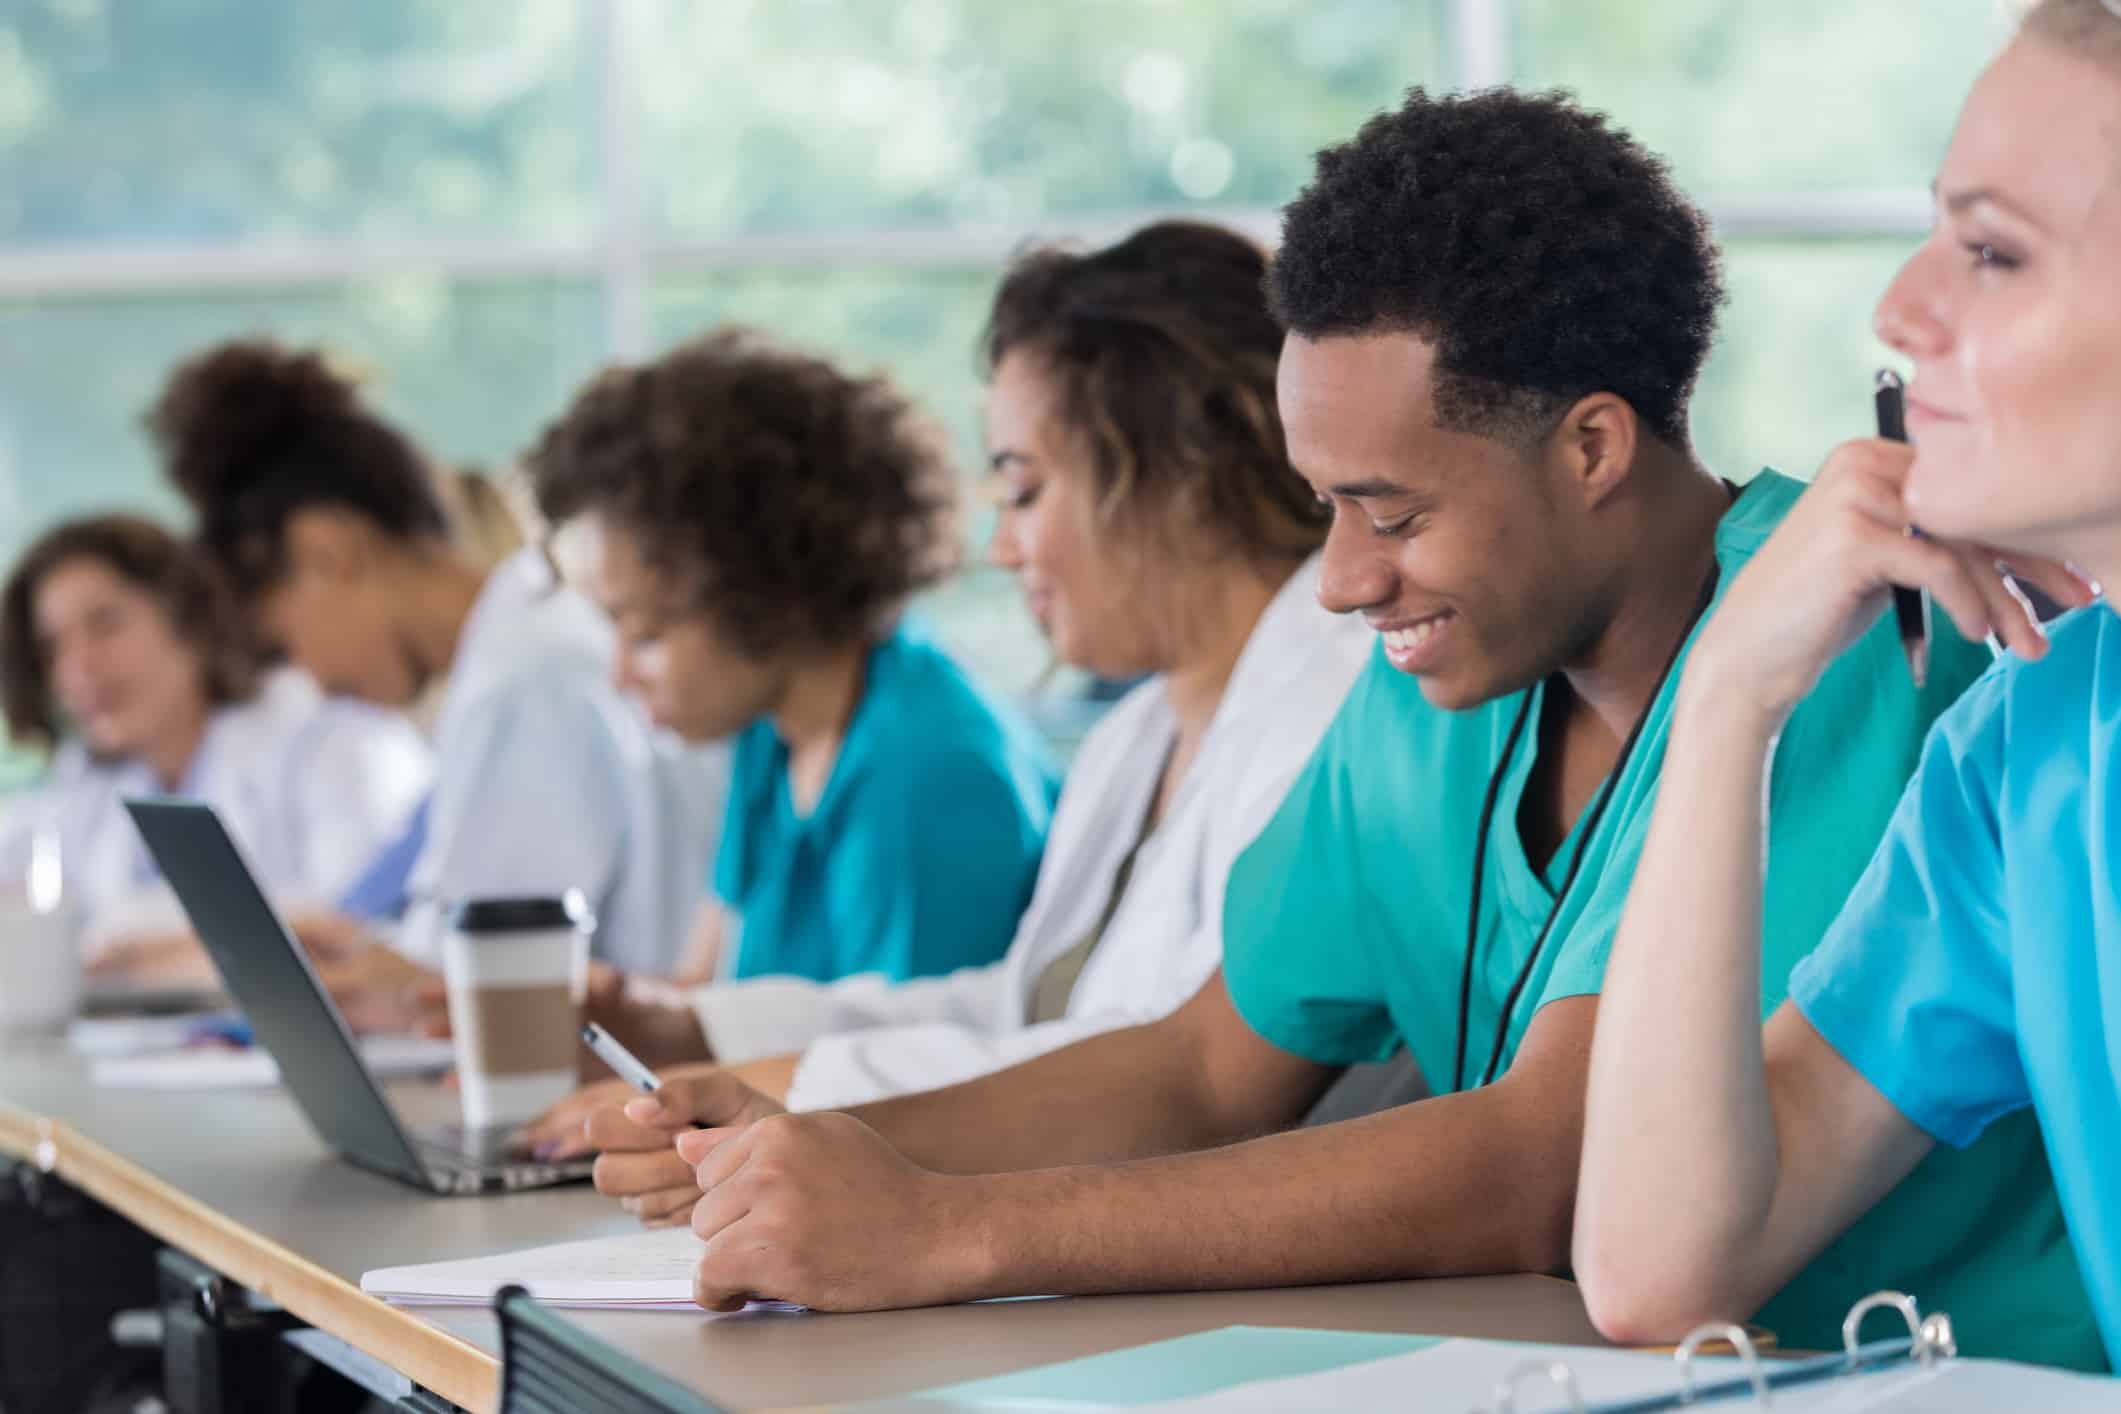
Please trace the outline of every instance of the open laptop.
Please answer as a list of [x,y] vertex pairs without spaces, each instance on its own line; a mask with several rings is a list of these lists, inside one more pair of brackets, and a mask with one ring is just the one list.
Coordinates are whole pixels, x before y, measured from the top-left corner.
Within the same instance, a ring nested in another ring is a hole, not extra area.
[[588,1178],[592,1161],[538,1162],[514,1139],[513,1127],[475,1132],[453,1126],[426,1132],[407,1129],[363,1062],[342,1016],[314,972],[306,953],[274,911],[217,814],[207,804],[177,799],[132,799],[124,804],[261,1044],[275,1058],[287,1087],[322,1141],[347,1160],[436,1194],[467,1194],[548,1186]]

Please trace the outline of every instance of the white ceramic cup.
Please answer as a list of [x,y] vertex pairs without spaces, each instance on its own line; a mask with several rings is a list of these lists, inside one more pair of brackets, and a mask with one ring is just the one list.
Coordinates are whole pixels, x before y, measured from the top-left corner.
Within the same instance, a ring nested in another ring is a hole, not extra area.
[[71,907],[36,908],[22,895],[0,894],[0,1032],[17,1034],[54,1033],[63,1029],[79,1010],[83,988],[78,919]]
[[517,1124],[533,1119],[576,1087],[580,1003],[585,987],[589,945],[595,922],[578,890],[560,896],[468,900],[456,907],[442,945],[445,981],[465,1126],[474,1129]]

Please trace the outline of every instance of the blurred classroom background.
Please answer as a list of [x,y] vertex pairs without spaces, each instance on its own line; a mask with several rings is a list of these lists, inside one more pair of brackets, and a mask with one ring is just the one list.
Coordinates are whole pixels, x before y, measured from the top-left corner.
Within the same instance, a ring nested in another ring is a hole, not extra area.
[[[967,477],[979,475],[976,337],[998,265],[1026,238],[1105,237],[1174,210],[1230,221],[1268,240],[1314,154],[1414,84],[1446,89],[1506,83],[1570,88],[1668,156],[1682,184],[1709,205],[1726,243],[1732,299],[1694,416],[1700,450],[1723,475],[1742,480],[1764,463],[1807,476],[1827,445],[1868,426],[1869,308],[1928,218],[1927,186],[1959,96],[2007,26],[1999,0],[891,0],[152,0],[7,0],[0,4],[0,559],[61,517],[115,505],[181,515],[154,469],[138,417],[173,361],[204,344],[248,331],[325,344],[368,374],[381,404],[443,458],[502,471],[589,372],[733,319],[897,376],[960,433]],[[974,567],[929,606],[948,639],[998,684],[1023,692],[1039,681],[1048,659],[1004,575]]]

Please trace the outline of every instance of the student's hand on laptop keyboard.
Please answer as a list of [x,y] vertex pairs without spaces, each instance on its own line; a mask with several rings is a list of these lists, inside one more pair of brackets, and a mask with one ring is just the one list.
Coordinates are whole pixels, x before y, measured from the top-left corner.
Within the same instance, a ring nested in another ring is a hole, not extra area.
[[[602,1108],[621,1108],[641,1093],[623,1080],[608,1079],[589,1083],[550,1108],[522,1131],[523,1142],[541,1158],[566,1158],[591,1151],[584,1126],[590,1115]],[[802,1053],[775,1056],[724,1068],[732,1075],[770,1101],[782,1105]],[[710,1061],[662,1068],[658,1078],[697,1077],[712,1073],[717,1067]]]
[[194,934],[184,930],[147,930],[118,934],[91,948],[83,963],[90,976],[123,978],[141,986],[195,987],[209,990],[219,988],[219,979],[211,959]]
[[320,965],[347,960],[378,942],[376,936],[366,923],[348,915],[331,911],[294,913],[288,920],[288,928],[309,955]]
[[[524,1142],[539,1159],[553,1160],[573,1158],[593,1151],[586,1133],[586,1121],[600,1109],[619,1109],[642,1093],[623,1080],[609,1079],[587,1084],[553,1105],[523,1130]],[[677,1067],[661,1072],[665,1076],[713,1069],[708,1062],[693,1066]]]
[[440,1038],[450,1035],[446,993],[441,974],[411,961],[384,944],[374,944],[341,959],[317,962],[317,975],[355,1032],[407,1032]]

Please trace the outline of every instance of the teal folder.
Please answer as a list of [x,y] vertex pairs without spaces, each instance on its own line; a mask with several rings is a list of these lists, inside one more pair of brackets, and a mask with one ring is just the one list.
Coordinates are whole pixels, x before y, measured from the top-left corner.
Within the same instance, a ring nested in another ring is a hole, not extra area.
[[1318,1372],[1419,1350],[1439,1343],[1439,1338],[1415,1335],[1288,1328],[1235,1326],[928,1391],[899,1405],[936,1411],[1079,1411],[1141,1405],[1202,1395],[1257,1381]]

